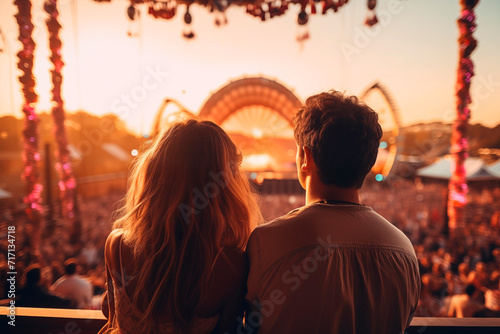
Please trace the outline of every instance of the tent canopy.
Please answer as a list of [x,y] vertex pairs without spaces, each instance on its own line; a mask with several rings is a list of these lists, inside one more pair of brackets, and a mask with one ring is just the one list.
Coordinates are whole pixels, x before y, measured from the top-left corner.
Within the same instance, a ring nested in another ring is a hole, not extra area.
[[493,175],[499,178],[500,178],[500,160],[494,164],[490,166],[487,167],[488,172]]
[[9,192],[1,188],[0,189],[0,199],[7,199],[12,198],[12,194]]
[[[472,181],[480,181],[500,179],[500,165],[496,167],[498,171],[497,175],[490,169],[494,166],[490,167],[486,166],[483,160],[479,158],[467,158],[464,164],[467,180]],[[452,164],[452,159],[448,157],[440,159],[434,163],[417,171],[417,176],[439,179],[450,179],[452,174],[451,168]]]

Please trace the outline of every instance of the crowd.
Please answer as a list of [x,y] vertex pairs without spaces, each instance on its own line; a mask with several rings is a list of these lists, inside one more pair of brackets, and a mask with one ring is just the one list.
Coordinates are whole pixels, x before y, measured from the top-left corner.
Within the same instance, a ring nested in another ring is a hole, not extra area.
[[500,186],[484,186],[470,184],[469,201],[465,214],[466,225],[457,237],[451,238],[446,219],[446,204],[447,184],[438,182],[427,183],[398,180],[372,184],[362,194],[364,203],[371,206],[406,234],[414,245],[419,263],[422,285],[421,296],[416,316],[431,317],[455,316],[460,317],[500,317],[500,294],[499,290],[500,262],[500,227],[498,219],[500,212]]
[[[469,202],[466,211],[466,225],[459,238],[450,238],[446,222],[446,206],[447,184],[442,182],[424,182],[420,180],[412,181],[400,179],[394,180],[389,179],[385,182],[367,182],[361,192],[361,199],[364,204],[370,206],[405,233],[414,244],[419,263],[422,282],[421,300],[415,316],[430,317],[440,317],[453,316],[457,317],[488,316],[500,317],[500,186],[470,185]],[[294,208],[304,204],[303,197],[296,195],[268,195],[261,198],[261,205],[264,218],[268,220],[286,213]]]
[[[51,305],[63,305],[63,307],[96,309],[100,308],[101,296],[105,289],[104,243],[111,229],[112,215],[123,195],[122,193],[111,193],[104,197],[89,199],[79,199],[80,219],[72,224],[77,228],[69,229],[68,223],[62,220],[53,222],[50,226],[43,226],[40,232],[42,241],[37,251],[33,245],[32,234],[36,233],[28,221],[23,211],[12,207],[3,208],[1,214],[0,233],[1,237],[0,250],[0,276],[2,284],[0,286],[0,299],[8,303],[7,276],[8,269],[7,254],[8,241],[6,237],[8,226],[15,226],[15,263],[17,292],[32,294],[36,290],[41,300],[48,294],[53,295],[66,299],[62,301],[50,297]],[[72,294],[61,292],[64,288],[57,288],[59,280],[67,278],[67,276],[80,279],[88,283],[91,288],[90,292],[86,294],[85,301],[81,301],[82,297],[72,298],[64,298]],[[74,269],[69,269],[72,274],[68,274],[68,266],[71,262]],[[20,306],[27,301],[22,299]],[[22,297],[16,292],[17,297]]]
[[[419,263],[422,282],[422,292],[416,316],[451,316],[462,317],[475,316],[482,317],[491,316],[500,317],[500,186],[482,186],[470,185],[469,202],[466,212],[466,225],[460,237],[451,239],[446,226],[446,183],[389,179],[385,182],[367,182],[361,192],[361,202],[371,207],[404,232],[414,244]],[[107,196],[79,201],[81,213],[79,237],[72,241],[63,222],[56,222],[51,233],[44,231],[39,254],[33,251],[29,236],[32,231],[22,212],[7,208],[2,209],[0,232],[1,236],[0,271],[0,299],[7,300],[7,240],[6,236],[7,226],[16,225],[16,266],[18,299],[23,295],[46,300],[48,304],[36,304],[28,298],[20,302],[41,306],[84,308],[95,309],[100,308],[101,295],[105,290],[104,243],[111,229],[112,214],[123,194],[114,193]],[[264,195],[259,198],[264,221],[268,221],[304,204],[303,194],[281,194],[277,195]],[[89,288],[88,292],[76,297],[61,287],[61,281],[77,280],[80,291]]]

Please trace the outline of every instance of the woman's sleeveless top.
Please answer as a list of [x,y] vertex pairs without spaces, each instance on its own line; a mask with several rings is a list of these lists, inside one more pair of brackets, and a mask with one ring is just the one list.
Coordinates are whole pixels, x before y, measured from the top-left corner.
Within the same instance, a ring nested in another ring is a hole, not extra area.
[[[141,311],[136,308],[132,303],[126,291],[124,278],[122,258],[122,241],[120,237],[119,253],[121,276],[121,287],[117,286],[116,282],[113,282],[114,290],[115,310],[115,315],[114,319],[109,319],[109,329],[105,333],[135,334],[142,333],[144,329],[139,326],[139,321],[141,317]],[[211,318],[195,318],[191,328],[193,333],[211,333],[217,324],[218,322],[219,316],[217,315]],[[164,323],[160,323],[159,329],[162,334],[174,333],[174,329],[171,323],[166,322]],[[212,265],[211,271],[212,273],[216,261],[221,252],[222,248],[217,254]],[[113,281],[116,279],[113,276]]]

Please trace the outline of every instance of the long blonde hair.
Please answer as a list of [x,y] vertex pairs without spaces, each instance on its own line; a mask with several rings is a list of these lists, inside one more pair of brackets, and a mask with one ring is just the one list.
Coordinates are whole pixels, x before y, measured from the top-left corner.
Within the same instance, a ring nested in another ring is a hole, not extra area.
[[211,266],[218,251],[223,247],[244,248],[251,232],[261,218],[255,195],[245,175],[239,169],[242,159],[240,152],[225,132],[213,122],[193,120],[175,124],[163,134],[158,136],[147,149],[138,156],[131,173],[130,183],[121,217],[115,222],[114,227],[124,229],[123,240],[132,249],[138,268],[136,289],[131,301],[144,313],[140,323],[151,332],[156,332],[162,314],[169,311],[174,327],[180,332],[187,331],[192,320],[196,317],[209,286]]

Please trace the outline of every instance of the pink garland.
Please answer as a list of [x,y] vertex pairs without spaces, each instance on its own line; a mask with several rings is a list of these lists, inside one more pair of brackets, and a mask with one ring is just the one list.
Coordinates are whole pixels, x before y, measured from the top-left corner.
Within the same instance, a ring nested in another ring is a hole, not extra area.
[[477,41],[472,35],[476,27],[474,9],[479,0],[461,0],[461,16],[457,21],[459,29],[459,63],[457,73],[456,93],[457,115],[453,128],[451,151],[454,163],[452,166],[452,177],[449,184],[449,195],[448,204],[449,226],[451,230],[455,230],[464,226],[464,221],[463,208],[467,202],[467,196],[468,190],[464,163],[468,155],[467,127],[471,112],[468,106],[471,102],[470,89],[471,80],[474,74],[474,68],[473,63],[470,57],[477,45]]
[[52,54],[50,58],[55,68],[51,71],[53,87],[52,92],[52,99],[54,103],[52,114],[54,120],[55,126],[54,132],[57,144],[57,158],[56,169],[58,173],[60,182],[58,182],[64,215],[69,218],[74,218],[74,205],[76,181],[73,175],[72,170],[64,122],[65,116],[61,94],[62,76],[61,71],[64,64],[61,55],[61,49],[62,43],[59,37],[59,30],[62,28],[58,21],[57,0],[46,0],[44,4],[44,9],[50,16],[46,23],[49,34],[49,46]]
[[23,130],[23,147],[24,145],[23,157],[24,165],[23,178],[26,184],[26,194],[24,201],[28,206],[27,211],[28,217],[32,220],[38,220],[42,210],[42,203],[41,194],[43,187],[39,181],[39,174],[37,165],[40,160],[40,155],[38,151],[39,140],[37,126],[39,119],[36,113],[34,105],[38,98],[37,94],[34,90],[35,84],[35,80],[33,76],[33,64],[35,44],[34,40],[32,39],[33,25],[31,21],[31,2],[28,0],[15,0],[14,3],[18,8],[18,12],[15,16],[20,29],[19,38],[23,46],[21,50],[17,54],[19,59],[18,68],[24,73],[18,78],[21,84],[24,97],[23,113],[25,114],[25,122]]

